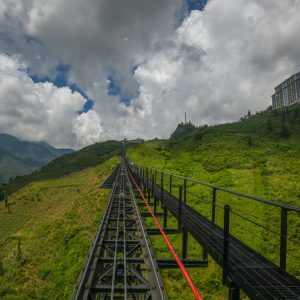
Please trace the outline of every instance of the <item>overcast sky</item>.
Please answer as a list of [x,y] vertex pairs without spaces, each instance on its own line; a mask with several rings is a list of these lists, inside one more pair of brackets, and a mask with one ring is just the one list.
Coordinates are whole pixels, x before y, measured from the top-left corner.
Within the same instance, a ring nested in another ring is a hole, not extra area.
[[273,87],[300,69],[300,0],[211,0],[204,6],[203,0],[50,0],[0,0],[0,133],[7,133],[23,139],[34,141],[45,141],[57,147],[69,147],[77,149],[95,142],[108,139],[168,137],[178,123],[184,120],[184,111],[195,125],[214,124],[237,120],[249,110],[253,112],[265,109],[270,104]]

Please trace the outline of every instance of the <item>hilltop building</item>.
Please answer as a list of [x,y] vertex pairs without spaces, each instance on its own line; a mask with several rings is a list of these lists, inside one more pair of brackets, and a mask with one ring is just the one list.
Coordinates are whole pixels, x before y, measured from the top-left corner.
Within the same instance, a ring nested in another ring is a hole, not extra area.
[[287,79],[283,82],[277,86],[275,88],[275,93],[272,97],[272,105],[273,109],[275,109],[284,107],[289,106],[295,103],[300,103],[300,72],[298,72]]

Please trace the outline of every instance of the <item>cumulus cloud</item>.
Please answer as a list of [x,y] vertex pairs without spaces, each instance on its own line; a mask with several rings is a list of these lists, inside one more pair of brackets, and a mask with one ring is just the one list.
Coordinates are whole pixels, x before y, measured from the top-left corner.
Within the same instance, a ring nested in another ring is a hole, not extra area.
[[22,2],[14,0],[3,0],[0,9],[0,25],[13,42],[9,44],[2,42],[2,46],[9,50],[17,51],[22,47],[22,53],[26,59],[32,62],[31,66],[37,73],[51,72],[58,63],[63,62],[72,66],[69,81],[79,83],[83,89],[87,89],[95,79],[106,81],[107,72],[112,69],[117,71],[122,79],[121,84],[124,91],[131,91],[136,89],[136,85],[132,78],[131,70],[132,66],[143,61],[151,52],[157,41],[166,37],[171,34],[177,23],[176,12],[182,8],[183,0],[164,0],[158,1],[154,4],[152,0],[128,0],[124,1],[112,0],[67,0],[63,1],[57,0],[27,0]]
[[292,0],[283,2],[265,1],[232,0],[224,1],[211,0],[207,5],[204,12],[194,11],[175,32],[171,38],[162,43],[156,53],[136,70],[135,77],[140,86],[140,97],[134,100],[136,105],[140,105],[145,113],[153,118],[153,126],[158,133],[163,123],[162,133],[169,134],[176,123],[183,119],[184,112],[188,112],[188,117],[196,124],[211,124],[236,120],[250,109],[254,111],[264,109],[271,104],[270,96],[275,85],[300,69],[300,63],[298,58],[300,41],[297,37],[300,26],[300,2]]
[[87,112],[82,114],[73,120],[72,124],[73,126],[73,132],[76,136],[79,143],[79,146],[83,146],[95,143],[100,141],[102,137],[103,130],[101,125],[101,121],[98,114],[95,111],[91,110]]
[[[275,1],[267,0],[230,0],[226,1],[210,0],[203,11],[194,11],[183,20],[182,24],[178,23],[178,13],[184,5],[184,0],[169,1],[163,0],[153,6],[153,1],[130,0],[126,1],[108,0],[89,0],[84,3],[79,0],[52,1],[40,0],[5,0],[0,2],[0,52],[10,54],[5,56],[6,64],[17,64],[11,68],[2,66],[1,101],[6,101],[5,122],[1,116],[0,130],[21,135],[26,133],[25,138],[45,139],[57,145],[83,146],[100,139],[168,136],[178,123],[182,121],[186,111],[190,120],[196,124],[212,124],[236,120],[249,110],[254,111],[263,109],[270,105],[274,86],[300,69],[299,55],[300,43],[298,36],[300,25],[300,0]],[[31,72],[52,78],[56,76],[57,64],[69,65],[68,81],[75,83],[95,102],[93,110],[80,115],[76,113],[82,109],[85,99],[68,88],[60,89],[49,83],[33,83],[24,70],[29,67]],[[122,92],[135,95],[125,106],[118,95],[109,95],[107,89],[107,75],[117,73]]]
[[[95,135],[94,127],[96,123],[92,124],[84,118],[84,115],[79,116],[78,113],[82,108],[86,100],[79,93],[71,91],[68,87],[58,88],[49,82],[39,83],[35,83],[30,79],[25,71],[27,65],[18,59],[16,56],[10,57],[6,55],[0,54],[0,93],[1,97],[0,114],[0,127],[2,132],[5,132],[26,140],[39,141],[43,140],[51,143],[52,145],[60,147],[78,147],[77,132],[78,124]],[[93,117],[93,113],[89,111],[89,116]]]

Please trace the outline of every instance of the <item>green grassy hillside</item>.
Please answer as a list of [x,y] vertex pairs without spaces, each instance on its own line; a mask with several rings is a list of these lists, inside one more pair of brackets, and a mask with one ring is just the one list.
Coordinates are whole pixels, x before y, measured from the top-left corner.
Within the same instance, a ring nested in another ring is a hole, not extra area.
[[87,252],[90,247],[108,198],[109,190],[99,189],[99,183],[104,179],[119,160],[119,158],[113,158],[95,168],[87,169],[63,178],[47,180],[33,183],[25,187],[14,194],[9,196],[8,207],[4,206],[4,202],[0,203],[0,299],[69,299],[71,295],[79,273],[86,259]]
[[117,141],[107,141],[105,142],[97,143],[70,154],[65,155],[54,160],[40,170],[29,175],[25,176],[19,176],[15,179],[11,181],[0,189],[0,195],[1,191],[6,194],[12,194],[20,188],[30,183],[35,181],[53,178],[59,178],[80,170],[91,167],[95,166],[111,158],[111,157],[120,155],[122,150],[122,143]]
[[[83,265],[107,200],[109,191],[99,189],[98,184],[119,160],[111,157],[120,154],[122,145],[120,142],[109,141],[90,146],[71,155],[65,156],[52,162],[40,172],[11,181],[5,188],[5,192],[10,194],[7,205],[0,201],[0,299],[69,299],[80,269]],[[208,127],[204,126],[192,132],[175,135],[171,140],[154,140],[128,148],[128,156],[132,161],[141,165],[169,171],[238,191],[279,201],[300,207],[300,120],[299,105],[282,111],[264,111],[253,116],[242,118],[239,122]],[[267,228],[267,231],[235,216],[231,217],[231,232],[249,245],[278,264],[279,221],[280,211],[266,205],[217,192],[217,205],[230,204],[233,210],[239,212]],[[206,299],[226,299],[227,289],[221,285],[221,269],[209,258],[209,268],[189,270],[193,279]],[[288,250],[287,265],[288,271],[300,278],[300,243],[299,230],[300,226],[299,215],[288,213]],[[163,271],[163,277],[171,299],[192,299],[191,293],[178,270]],[[211,190],[192,184],[188,184],[187,202],[210,219],[211,207],[206,201],[211,201]],[[161,237],[152,237],[156,257],[168,257],[169,253]],[[200,258],[202,249],[189,237],[189,258]],[[181,236],[174,235],[169,237],[179,254],[181,249]],[[217,223],[222,226],[223,211],[217,207]],[[176,194],[181,181],[173,180],[173,190]],[[170,217],[169,228],[176,228],[177,222]],[[168,178],[165,178],[165,186],[168,187]],[[98,167],[85,169],[101,163]]]
[[[299,106],[294,106],[287,110],[275,111],[265,111],[249,117],[242,118],[239,122],[208,127],[201,127],[191,135],[181,138],[166,140],[157,140],[149,141],[138,147],[130,149],[128,153],[130,160],[142,166],[148,166],[186,176],[230,189],[286,203],[300,207],[300,117]],[[231,220],[231,232],[243,241],[273,261],[278,264],[279,260],[279,254],[280,210],[260,203],[218,192],[217,197],[217,204],[222,207],[226,204],[231,205],[232,209],[257,222],[269,230],[266,230],[234,215]],[[200,289],[208,299],[223,299],[226,291],[221,284],[221,270],[211,259],[208,270],[190,270],[193,277]],[[300,222],[300,214],[288,213],[288,246],[287,267],[288,271],[300,278],[300,238],[299,234]],[[212,193],[210,189],[188,183],[188,189],[187,202],[207,217],[211,218],[211,205]],[[180,288],[182,282],[178,285],[171,281],[169,287],[172,292],[173,299],[186,299]],[[157,238],[153,238],[157,256],[162,256],[166,254],[162,241]],[[200,256],[201,251],[197,249],[196,243],[191,243],[191,256]],[[167,283],[174,277],[180,278],[180,274],[173,271],[166,274],[165,279]],[[222,227],[223,210],[217,207],[217,223]],[[171,237],[180,254],[181,237]],[[183,181],[173,180],[175,194]],[[168,176],[165,180],[165,187],[169,186]],[[174,219],[173,226],[177,227]]]

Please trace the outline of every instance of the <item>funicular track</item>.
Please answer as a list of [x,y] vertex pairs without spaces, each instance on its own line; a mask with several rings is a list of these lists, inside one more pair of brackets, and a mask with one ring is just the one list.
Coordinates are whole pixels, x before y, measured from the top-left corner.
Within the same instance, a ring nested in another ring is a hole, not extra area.
[[88,258],[88,259],[80,277],[72,299],[168,299],[164,287],[160,272],[152,251],[151,243],[144,228],[142,219],[138,207],[137,201],[123,161],[112,173],[102,185],[106,187],[112,187],[110,198]]
[[[300,208],[290,206],[269,200],[243,194],[169,173],[161,172],[161,185],[156,183],[156,173],[150,175],[148,170],[132,164],[123,155],[121,164],[117,166],[108,178],[102,183],[101,187],[112,188],[110,198],[87,261],[73,295],[73,299],[168,299],[159,270],[164,269],[180,268],[194,294],[196,299],[202,299],[197,289],[193,283],[185,267],[206,267],[208,263],[208,254],[223,268],[223,283],[229,287],[228,299],[233,300],[240,299],[240,288],[252,299],[285,299],[292,300],[300,299],[300,281],[285,270],[286,262],[287,211],[300,212]],[[215,223],[216,190],[221,190],[257,201],[261,201],[269,205],[273,205],[281,210],[280,266],[278,266],[230,234],[229,225],[231,208],[227,205],[224,206],[224,224],[223,228]],[[213,189],[212,214],[212,221],[205,217],[185,202],[187,179]],[[155,259],[148,235],[158,235],[162,235],[170,251],[175,259]],[[203,247],[202,260],[193,260],[187,259],[188,247],[188,233]],[[181,261],[167,238],[167,234],[182,234],[182,250]],[[180,185],[178,197],[172,194],[172,175],[184,180],[184,192]],[[178,228],[167,228],[168,212],[172,214],[178,221]],[[142,218],[152,217],[156,224],[157,228],[145,228]],[[163,175],[170,175],[170,186],[168,191],[164,188]],[[163,217],[163,226],[158,223],[157,216]],[[159,203],[164,212],[156,212]],[[147,207],[148,212],[140,211],[141,206]]]

